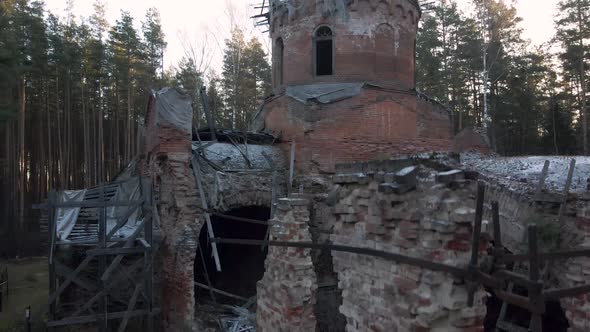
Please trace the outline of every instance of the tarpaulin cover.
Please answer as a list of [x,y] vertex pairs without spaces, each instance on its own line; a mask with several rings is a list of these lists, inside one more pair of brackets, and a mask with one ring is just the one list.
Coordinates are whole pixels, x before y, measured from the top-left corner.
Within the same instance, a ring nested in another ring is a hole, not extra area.
[[[75,208],[58,208],[56,211],[56,232],[58,240],[66,240],[72,231],[75,225],[80,211],[80,206]],[[73,190],[71,191],[66,191],[60,192],[58,199],[60,203],[73,202],[81,202],[84,198],[86,190]]]
[[327,104],[332,103],[358,95],[365,83],[360,83],[325,83],[286,87],[286,95],[287,95],[303,103],[307,103],[311,101],[315,101],[322,104]]
[[[141,198],[140,183],[139,178],[137,177],[121,184],[120,184],[115,195],[112,199],[114,201],[136,201]],[[127,206],[112,206],[107,208],[107,234],[116,226],[119,219],[125,216],[125,215],[131,207]],[[140,209],[136,209],[126,222],[114,235],[120,237],[127,237],[131,235],[139,224],[141,220],[138,216]]]
[[165,88],[161,90],[153,92],[156,101],[155,104],[156,124],[161,124],[170,125],[180,129],[190,134],[192,129],[192,117],[193,113],[192,108],[192,100],[190,96],[182,93],[174,88]]

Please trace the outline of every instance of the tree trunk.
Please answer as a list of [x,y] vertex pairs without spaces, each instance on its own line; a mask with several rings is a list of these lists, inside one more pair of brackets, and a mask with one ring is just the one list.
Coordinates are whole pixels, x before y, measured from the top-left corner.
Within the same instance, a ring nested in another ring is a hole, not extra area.
[[26,186],[26,163],[25,146],[25,142],[26,98],[26,81],[23,76],[20,83],[19,95],[20,103],[19,132],[19,170],[20,174],[19,195],[20,193],[19,202],[19,225],[21,232],[24,228],[24,205]]

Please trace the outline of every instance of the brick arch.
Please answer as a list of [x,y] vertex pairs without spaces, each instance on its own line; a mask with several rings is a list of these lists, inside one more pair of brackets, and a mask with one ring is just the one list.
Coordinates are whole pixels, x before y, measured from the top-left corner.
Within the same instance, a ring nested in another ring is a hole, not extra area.
[[224,195],[223,199],[223,203],[220,207],[224,211],[228,211],[239,208],[243,207],[252,206],[261,206],[270,207],[272,198],[270,191],[266,190],[251,190],[247,191],[240,191],[233,193],[229,195]]

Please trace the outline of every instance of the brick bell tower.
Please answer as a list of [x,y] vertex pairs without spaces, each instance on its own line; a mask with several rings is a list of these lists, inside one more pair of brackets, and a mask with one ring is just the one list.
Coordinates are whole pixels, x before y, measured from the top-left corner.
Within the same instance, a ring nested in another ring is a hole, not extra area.
[[336,163],[388,158],[394,155],[435,151],[446,151],[450,149],[452,137],[450,116],[446,110],[417,96],[415,89],[415,55],[416,35],[421,12],[417,0],[270,0],[269,25],[273,48],[272,64],[274,96],[266,100],[262,110],[253,123],[254,129],[269,132],[281,138],[287,151],[290,140],[296,142],[296,167],[299,171],[332,172]]

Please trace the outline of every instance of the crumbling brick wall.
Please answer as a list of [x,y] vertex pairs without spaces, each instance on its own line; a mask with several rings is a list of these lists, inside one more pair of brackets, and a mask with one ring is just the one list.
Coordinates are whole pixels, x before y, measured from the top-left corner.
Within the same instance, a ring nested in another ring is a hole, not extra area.
[[[337,219],[331,239],[334,244],[356,246],[403,254],[457,266],[466,266],[469,260],[475,202],[474,198],[475,182],[463,179],[462,172],[437,175],[431,170],[407,168],[400,172],[400,163],[393,161],[352,165],[346,174],[336,174],[334,181],[340,186],[339,199],[334,208]],[[475,294],[475,305],[471,308],[467,307],[467,287],[464,280],[447,274],[395,263],[379,258],[339,252],[333,252],[334,265],[339,277],[339,285],[342,290],[343,303],[339,310],[347,317],[346,331],[481,331],[486,312],[484,291],[480,288]],[[480,255],[485,255],[486,242],[483,240]]]
[[[257,284],[257,320],[258,330],[262,332],[276,332],[291,331],[299,332],[316,331],[316,319],[314,313],[314,307],[316,299],[317,280],[312,264],[310,249],[278,247],[270,246],[265,263],[265,275]],[[311,235],[308,229],[309,217],[309,201],[305,199],[293,198],[282,198],[279,202],[270,235],[270,240],[300,242],[311,241]]]

